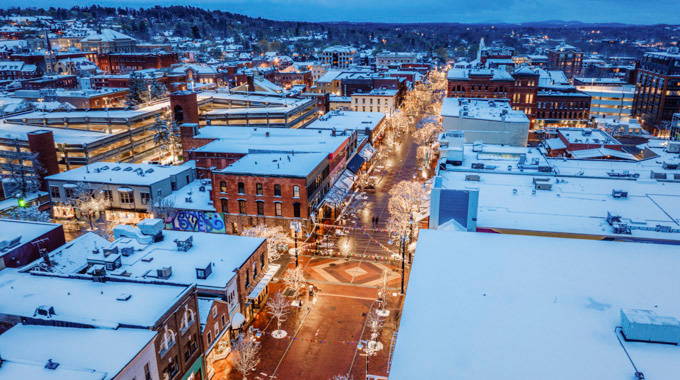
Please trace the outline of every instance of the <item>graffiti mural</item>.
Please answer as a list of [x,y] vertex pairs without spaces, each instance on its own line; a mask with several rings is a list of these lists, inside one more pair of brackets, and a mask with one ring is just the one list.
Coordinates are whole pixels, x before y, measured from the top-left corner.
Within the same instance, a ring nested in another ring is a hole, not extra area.
[[212,212],[181,210],[176,212],[173,216],[167,219],[166,220],[165,229],[184,231],[219,233],[226,234],[224,219],[222,213]]

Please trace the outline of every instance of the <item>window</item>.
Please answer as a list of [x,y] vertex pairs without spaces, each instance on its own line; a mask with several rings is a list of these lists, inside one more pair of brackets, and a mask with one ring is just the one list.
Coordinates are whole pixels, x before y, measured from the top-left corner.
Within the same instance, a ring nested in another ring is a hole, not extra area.
[[149,364],[147,362],[144,366],[144,372],[145,380],[152,380]]
[[228,213],[228,199],[222,198],[220,200],[221,208],[223,213]]
[[220,192],[223,193],[227,193],[227,186],[226,181],[220,181]]
[[294,214],[293,216],[297,218],[301,217],[300,208],[300,203],[296,202],[294,203],[293,204]]
[[300,187],[296,185],[297,186],[293,186],[293,197],[295,198],[299,198],[300,196]]
[[242,182],[238,182],[238,193],[240,194],[244,194],[245,192],[245,184]]
[[257,183],[256,186],[256,195],[263,195],[263,187],[262,183]]
[[182,318],[180,328],[181,333],[184,334],[193,323],[194,321],[194,314],[193,310],[192,310],[187,307]]
[[249,271],[246,271],[245,280],[245,286],[246,290],[248,288],[250,284]]
[[212,341],[212,335],[210,331],[209,330],[207,334],[207,339],[209,345]]
[[184,354],[184,358],[185,362],[187,362],[191,359],[192,355],[196,352],[197,348],[197,343],[194,335],[191,335],[188,342],[185,347]]
[[226,321],[225,314],[222,314],[221,319],[223,327],[224,326],[226,326]]
[[178,188],[177,183],[175,182],[171,182],[171,187],[172,191],[176,191]]
[[239,213],[242,214],[246,214],[246,201],[244,200],[239,200]]
[[102,191],[103,196],[106,201],[110,202],[113,200],[112,191],[110,190],[105,190],[107,189],[103,190]]
[[74,188],[66,187],[65,188],[65,194],[67,199],[71,199],[74,197],[75,193],[75,192]]
[[214,324],[214,328],[215,336],[216,338],[219,334],[219,322],[215,322]]
[[282,203],[280,202],[276,202],[274,203],[275,207],[275,216],[282,216]]
[[144,206],[145,205],[149,203],[150,196],[150,193],[140,193],[141,198],[141,202]]
[[214,308],[213,306],[212,312],[213,318],[216,318],[218,313],[218,310],[216,306]]
[[163,333],[163,338],[160,345],[160,353],[161,359],[175,343],[175,334],[172,330],[168,329],[166,329],[164,335]]
[[52,198],[60,198],[60,194],[59,187],[57,186],[50,186],[50,193]]
[[258,201],[256,202],[257,206],[257,215],[264,215],[264,201]]
[[281,196],[281,185],[279,184],[275,184],[274,187],[274,196]]
[[122,204],[132,204],[134,201],[134,195],[132,192],[124,191],[119,191],[119,196],[121,205]]

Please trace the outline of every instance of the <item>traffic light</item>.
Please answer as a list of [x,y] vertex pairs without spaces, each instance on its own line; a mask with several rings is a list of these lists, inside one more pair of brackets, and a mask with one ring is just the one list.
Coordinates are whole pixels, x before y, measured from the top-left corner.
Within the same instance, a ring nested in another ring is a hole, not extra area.
[[19,197],[18,202],[19,207],[25,208],[27,206],[27,202],[22,198],[20,198]]

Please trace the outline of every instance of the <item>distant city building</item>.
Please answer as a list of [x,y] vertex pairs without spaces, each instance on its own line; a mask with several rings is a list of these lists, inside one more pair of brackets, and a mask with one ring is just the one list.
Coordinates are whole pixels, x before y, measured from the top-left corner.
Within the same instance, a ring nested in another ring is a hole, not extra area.
[[635,91],[635,86],[626,84],[625,81],[613,78],[575,78],[574,81],[577,89],[591,96],[590,117],[597,117],[612,118],[618,120],[627,120],[631,117]]
[[58,224],[4,219],[0,219],[0,271],[7,267],[14,268],[21,267],[41,258],[43,254],[53,250],[65,243],[64,232],[62,225]]
[[179,62],[177,53],[169,52],[163,52],[153,53],[149,52],[143,53],[115,53],[98,54],[97,58],[97,64],[100,69],[106,73],[111,74],[124,74],[140,70],[169,68]]
[[350,46],[339,46],[334,46],[324,49],[321,55],[322,64],[327,65],[333,68],[345,68],[359,63],[360,56],[357,49]]
[[94,31],[80,41],[82,50],[95,52],[99,54],[114,53],[119,53],[134,52],[137,41],[133,38],[122,33],[109,29],[103,29],[99,31]]
[[395,111],[398,104],[397,98],[398,94],[398,91],[393,89],[387,90],[375,89],[367,93],[355,92],[351,97],[351,106],[354,111],[369,112],[381,112],[387,115],[392,115]]
[[548,68],[552,70],[562,70],[568,78],[572,78],[575,76],[580,75],[582,66],[583,55],[583,51],[573,46],[562,43],[554,49],[547,49],[548,64]]
[[418,54],[414,53],[402,52],[389,52],[380,52],[375,55],[375,64],[380,67],[385,66],[417,63],[419,59]]

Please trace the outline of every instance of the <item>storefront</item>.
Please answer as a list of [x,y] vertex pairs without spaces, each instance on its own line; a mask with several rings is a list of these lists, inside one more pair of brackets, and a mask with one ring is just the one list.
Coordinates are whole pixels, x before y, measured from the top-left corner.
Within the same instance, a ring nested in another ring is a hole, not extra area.
[[184,377],[182,377],[182,380],[203,380],[203,357],[200,355],[188,370]]
[[216,362],[220,360],[226,359],[231,351],[230,341],[231,333],[230,334],[231,328],[229,327],[224,329],[219,336],[207,350],[206,359],[206,370],[207,378],[210,379],[216,374]]
[[250,293],[247,298],[248,302],[248,311],[251,317],[257,313],[263,306],[267,298],[268,294],[268,285],[271,280],[274,276],[280,267],[280,265],[276,264],[270,264],[267,271],[255,287]]

